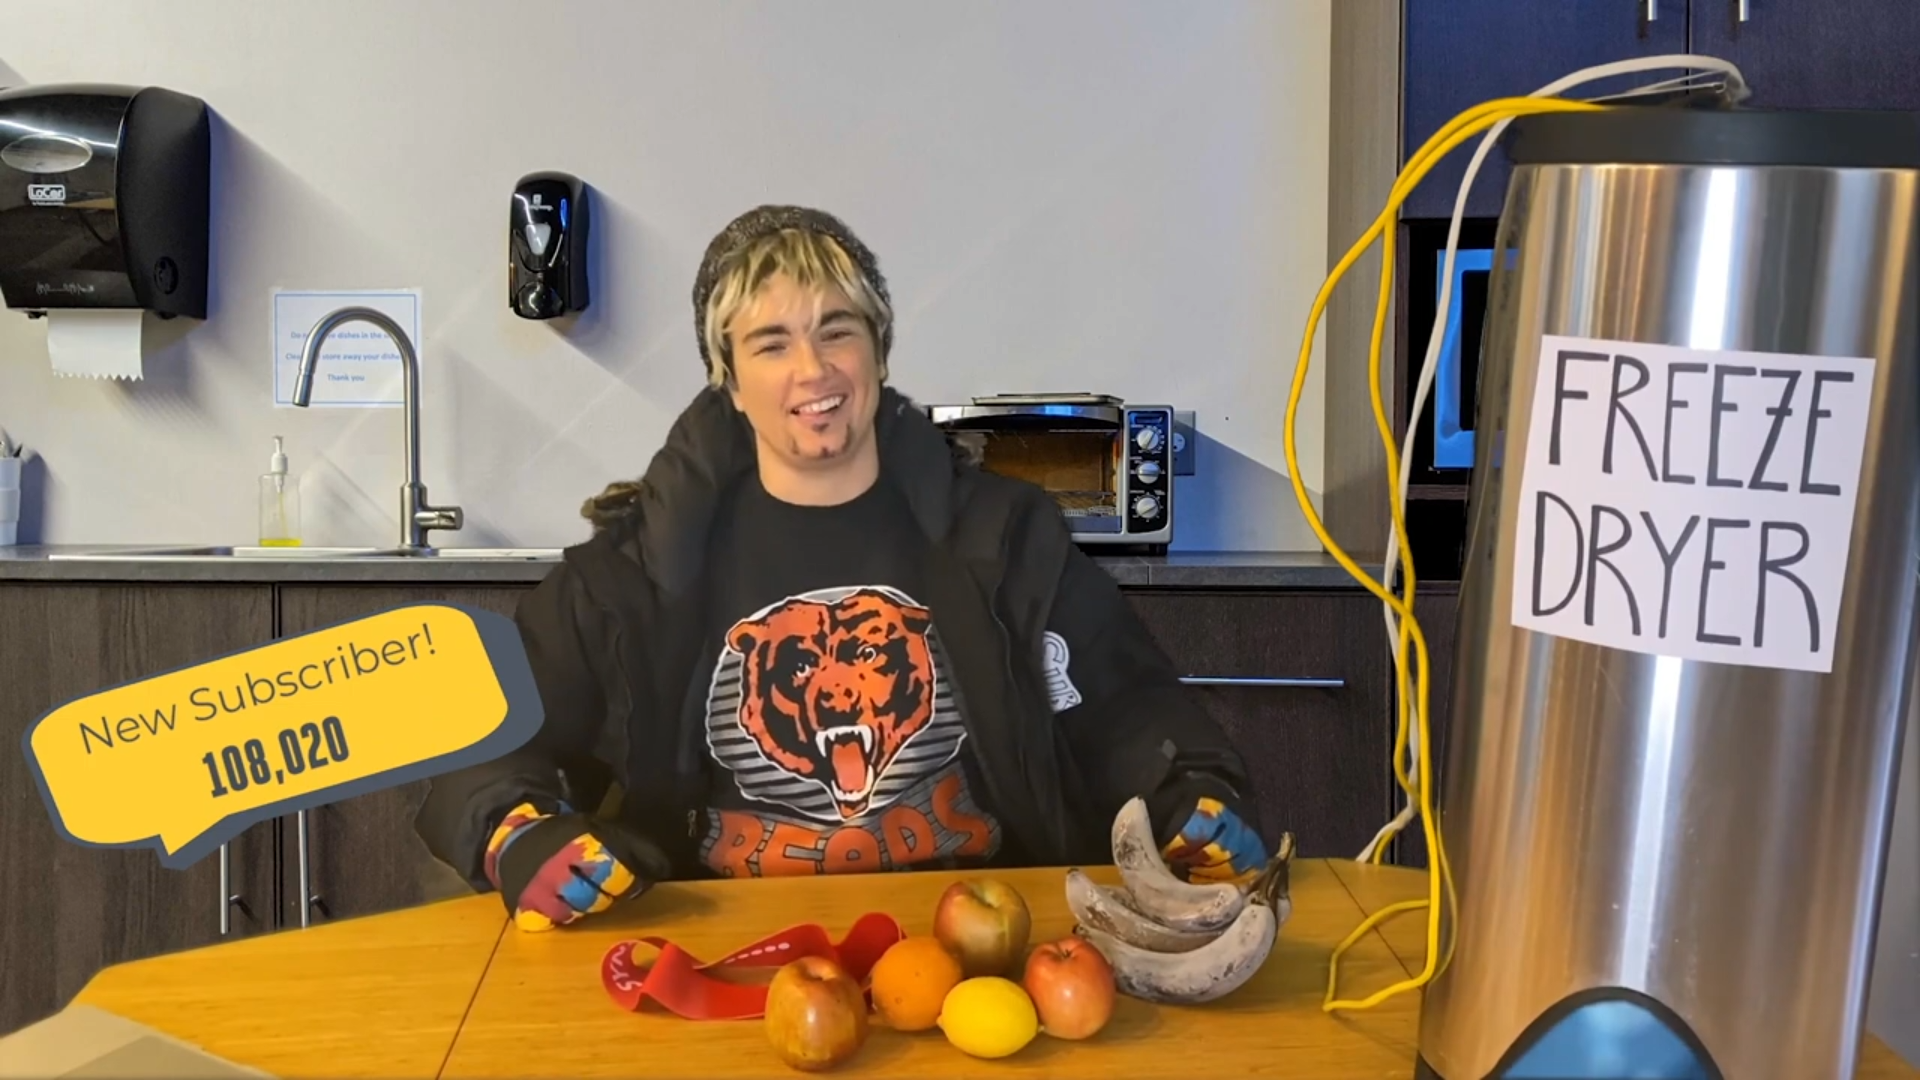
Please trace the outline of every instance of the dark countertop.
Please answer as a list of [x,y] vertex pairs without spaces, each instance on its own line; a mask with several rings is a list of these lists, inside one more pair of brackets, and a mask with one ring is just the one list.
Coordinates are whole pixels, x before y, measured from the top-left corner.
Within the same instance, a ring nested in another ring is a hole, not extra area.
[[[558,552],[544,548],[534,557],[493,558],[385,557],[307,555],[269,558],[224,556],[185,558],[142,555],[161,545],[24,545],[0,548],[0,581],[472,584],[530,583],[542,580],[558,560]],[[1357,589],[1361,586],[1328,554],[1312,551],[1288,552],[1180,552],[1161,557],[1094,555],[1123,587],[1237,589]],[[105,553],[111,557],[74,560],[63,557],[83,553]],[[1379,574],[1376,564],[1360,564],[1371,575]]]

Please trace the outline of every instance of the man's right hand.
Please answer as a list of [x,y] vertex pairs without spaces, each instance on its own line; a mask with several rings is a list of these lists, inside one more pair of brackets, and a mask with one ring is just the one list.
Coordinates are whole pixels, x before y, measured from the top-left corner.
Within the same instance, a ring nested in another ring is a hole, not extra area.
[[665,858],[656,849],[609,822],[597,821],[562,807],[559,813],[546,813],[525,802],[511,809],[489,839],[484,871],[502,895],[520,930],[537,932],[572,923],[583,915],[604,911],[617,901],[638,895],[669,874]]

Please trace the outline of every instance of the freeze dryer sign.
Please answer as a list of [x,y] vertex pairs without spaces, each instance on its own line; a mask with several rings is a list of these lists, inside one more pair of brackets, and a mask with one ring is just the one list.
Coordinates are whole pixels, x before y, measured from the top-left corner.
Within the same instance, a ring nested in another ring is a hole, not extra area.
[[1705,350],[1547,335],[1537,368],[1516,526],[1512,621],[1525,629],[1635,652],[1697,660],[1820,672],[1831,671],[1836,619],[1849,552],[1873,383],[1874,360]]

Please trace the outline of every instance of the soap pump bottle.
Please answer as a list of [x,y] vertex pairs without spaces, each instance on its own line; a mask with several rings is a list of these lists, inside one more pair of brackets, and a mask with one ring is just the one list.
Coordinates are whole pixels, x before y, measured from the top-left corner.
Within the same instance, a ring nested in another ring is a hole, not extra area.
[[292,547],[300,545],[300,505],[298,485],[288,474],[288,463],[283,447],[283,437],[275,435],[275,448],[270,460],[269,470],[259,477],[260,521],[260,545],[270,547]]

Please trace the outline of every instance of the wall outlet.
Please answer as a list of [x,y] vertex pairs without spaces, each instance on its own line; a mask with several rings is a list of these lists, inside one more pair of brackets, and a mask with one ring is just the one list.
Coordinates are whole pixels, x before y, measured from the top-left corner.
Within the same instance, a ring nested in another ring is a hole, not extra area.
[[1175,411],[1173,435],[1173,472],[1176,477],[1194,475],[1197,437],[1195,425],[1195,413],[1191,411]]

